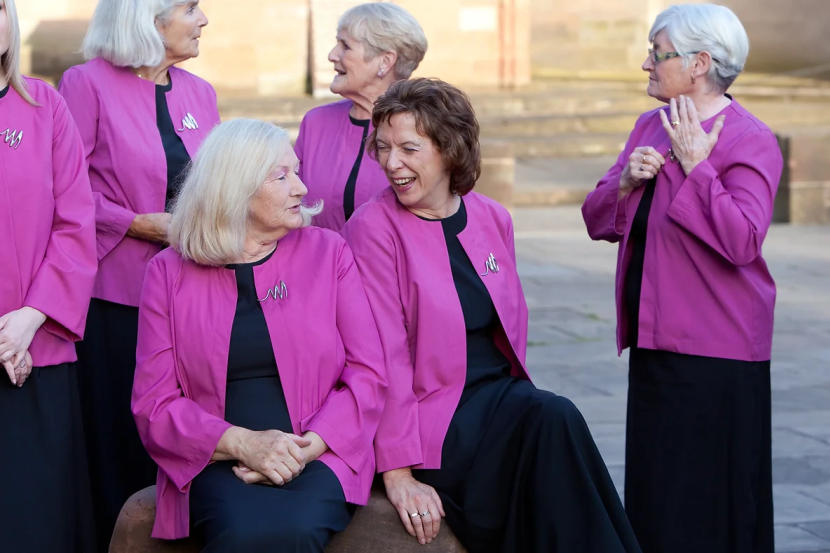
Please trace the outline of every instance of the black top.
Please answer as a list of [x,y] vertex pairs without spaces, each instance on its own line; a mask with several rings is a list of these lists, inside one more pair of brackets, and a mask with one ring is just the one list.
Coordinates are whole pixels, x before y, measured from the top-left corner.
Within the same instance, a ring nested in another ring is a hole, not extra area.
[[512,364],[495,344],[494,335],[501,325],[497,312],[487,289],[459,241],[458,236],[467,226],[467,212],[463,199],[455,215],[440,220],[444,234],[453,278],[463,313],[466,330],[467,370],[464,390],[459,405],[464,404],[468,398],[484,384],[509,375]]
[[350,122],[354,125],[363,127],[363,132],[358,154],[351,171],[344,190],[344,197],[343,201],[345,220],[348,221],[355,209],[355,194],[356,182],[358,175],[364,152],[370,124],[370,120],[358,120],[349,115]]
[[167,181],[166,210],[169,210],[171,200],[174,198],[180,187],[181,183],[180,177],[191,159],[181,139],[178,135],[170,115],[166,99],[166,93],[172,90],[172,80],[166,85],[155,85],[155,92],[157,125],[162,141],[167,163]]
[[236,310],[231,333],[228,361],[225,420],[232,424],[253,430],[277,429],[286,432],[293,431],[267,325],[261,305],[258,300],[254,282],[254,267],[271,259],[273,252],[261,260],[251,263],[227,265],[226,268],[235,270],[238,295]]
[[10,85],[8,85],[0,91],[0,99],[4,97],[7,93],[9,91]]
[[629,347],[637,347],[639,323],[639,311],[645,254],[648,220],[656,186],[656,179],[651,179],[645,186],[644,192],[633,220],[628,241],[633,247],[631,258],[624,285],[624,299],[627,308]]

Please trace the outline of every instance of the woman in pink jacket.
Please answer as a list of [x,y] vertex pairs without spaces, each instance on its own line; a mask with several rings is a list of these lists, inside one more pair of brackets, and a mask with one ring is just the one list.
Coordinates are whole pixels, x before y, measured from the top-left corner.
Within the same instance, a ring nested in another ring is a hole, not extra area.
[[75,372],[75,342],[81,338],[96,271],[93,203],[79,134],[63,99],[47,83],[21,76],[19,64],[20,38],[14,0],[0,1],[0,199],[0,388],[0,471],[4,476],[0,491],[0,548],[4,551],[45,551],[59,553],[85,553],[94,549],[92,509]]
[[471,553],[548,551],[602,553],[639,552],[638,547],[609,474],[581,414],[568,399],[538,389],[530,382],[525,366],[528,313],[516,267],[511,215],[495,202],[471,191],[480,173],[479,127],[467,97],[455,87],[440,81],[417,79],[397,82],[376,102],[372,117],[376,129],[367,145],[393,185],[360,208],[342,230],[355,255],[383,344],[389,383],[388,399],[375,441],[377,461],[389,497],[409,533],[423,544],[436,537],[443,517]]
[[240,119],[218,126],[201,147],[174,208],[170,236],[173,246],[150,261],[141,297],[136,372],[132,407],[142,440],[159,467],[154,537],[174,539],[193,533],[205,542],[205,551],[249,553],[279,551],[322,552],[332,535],[349,525],[353,504],[366,504],[375,468],[372,441],[383,409],[386,383],[379,337],[351,250],[343,239],[332,231],[307,226],[320,208],[307,208],[301,203],[307,191],[297,174],[299,164],[284,130],[262,122]]
[[770,373],[775,285],[762,255],[762,245],[770,224],[775,194],[782,171],[782,157],[773,132],[725,92],[743,69],[749,46],[745,30],[735,14],[720,5],[674,5],[658,16],[648,37],[653,45],[642,67],[649,75],[648,95],[670,105],[641,115],[621,156],[586,200],[582,210],[590,237],[619,243],[616,287],[618,349],[630,348],[625,483],[625,507],[645,553],[771,553],[774,549],[771,456]]
[[66,71],[59,87],[80,130],[96,207],[97,252],[99,268],[89,312],[85,339],[78,347],[80,387],[100,545],[105,549],[121,506],[132,493],[153,483],[156,468],[140,443],[128,406],[134,373],[139,298],[145,269],[150,259],[166,245],[170,203],[180,185],[181,175],[207,133],[219,120],[215,92],[208,83],[174,65],[199,54],[199,36],[208,22],[196,0],[99,0],[83,46],[89,62]]

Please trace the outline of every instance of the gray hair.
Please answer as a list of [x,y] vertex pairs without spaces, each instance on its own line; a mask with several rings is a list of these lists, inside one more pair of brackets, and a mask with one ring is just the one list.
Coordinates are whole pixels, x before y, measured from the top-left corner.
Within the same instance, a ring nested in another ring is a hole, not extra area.
[[20,67],[20,53],[21,49],[19,25],[14,0],[5,0],[5,7],[7,14],[9,30],[9,46],[7,52],[3,54],[0,59],[0,63],[3,72],[10,86],[23,98],[29,103],[33,105],[38,105],[30,95],[26,83],[22,77]]
[[649,34],[649,41],[653,42],[656,36],[661,30],[665,30],[675,49],[683,56],[685,69],[696,52],[708,52],[713,60],[708,79],[714,89],[721,93],[726,91],[744,69],[749,50],[749,42],[747,34],[740,20],[730,9],[723,6],[707,4],[687,4],[671,6],[657,16]]
[[165,44],[157,26],[166,22],[176,7],[187,3],[192,0],[99,0],[82,45],[82,51],[86,59],[101,58],[116,66],[125,67],[154,67],[160,65],[165,56]]
[[[282,128],[254,119],[236,119],[221,124],[213,129],[202,144],[190,166],[184,183],[174,204],[169,232],[170,242],[184,258],[204,265],[219,266],[234,262],[241,256],[249,223],[251,201],[260,187],[277,167],[291,146],[288,132]],[[311,225],[312,217],[322,212],[322,202],[312,207],[300,206],[304,226]]]
[[385,52],[395,52],[397,56],[394,73],[398,79],[408,79],[424,58],[428,45],[424,32],[417,20],[405,9],[397,5],[384,2],[372,2],[358,5],[347,10],[338,21],[338,31],[344,30],[354,39],[363,43],[366,48],[366,62]]

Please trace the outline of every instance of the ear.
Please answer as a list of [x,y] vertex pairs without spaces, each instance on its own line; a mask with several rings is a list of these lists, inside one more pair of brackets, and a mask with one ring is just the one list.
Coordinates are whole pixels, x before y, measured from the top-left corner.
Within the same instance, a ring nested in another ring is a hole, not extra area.
[[701,52],[695,55],[693,62],[693,66],[692,73],[696,78],[708,75],[713,62],[711,54],[707,52]]
[[397,60],[397,53],[390,51],[386,51],[381,56],[381,66],[384,71],[384,75],[389,74],[394,72],[394,67]]

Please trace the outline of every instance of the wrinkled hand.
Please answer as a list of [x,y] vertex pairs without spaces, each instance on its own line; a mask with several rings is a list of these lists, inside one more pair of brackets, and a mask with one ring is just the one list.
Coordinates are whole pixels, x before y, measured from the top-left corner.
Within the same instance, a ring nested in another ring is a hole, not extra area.
[[412,475],[409,468],[390,471],[383,474],[383,478],[388,498],[397,511],[408,533],[412,536],[417,538],[420,544],[430,543],[439,534],[441,520],[445,515],[441,501],[436,491],[431,487],[416,480]]
[[711,132],[707,134],[703,129],[694,103],[691,98],[681,95],[678,100],[670,99],[670,111],[671,123],[667,117],[664,110],[660,110],[660,115],[663,125],[671,140],[673,153],[687,176],[692,172],[697,165],[708,158],[717,142],[725,120],[725,115],[719,116],[715,121]]
[[[298,438],[293,442],[299,445],[303,456],[304,462],[298,473],[302,473],[304,467],[316,459],[326,451],[328,447],[324,440],[317,434],[313,432],[306,432],[302,438],[292,434],[286,436]],[[240,480],[246,483],[253,484],[273,485],[274,483],[262,473],[252,469],[240,461],[232,469],[234,473]],[[294,475],[295,478],[299,475]]]
[[16,367],[22,362],[37,331],[45,321],[46,317],[42,312],[30,307],[25,307],[10,312],[0,317],[0,363],[5,363],[9,361]]
[[18,361],[18,356],[16,356],[11,360],[2,363],[13,385],[21,387],[31,373],[32,371],[32,358],[28,351],[25,351]]
[[657,150],[649,146],[635,148],[629,157],[629,162],[624,168],[620,180],[620,199],[639,186],[655,177],[665,164],[665,159]]
[[160,243],[164,244],[168,244],[168,233],[171,217],[171,213],[150,213],[146,214],[140,214],[135,217],[128,230],[127,235],[147,241]]
[[273,484],[282,485],[299,475],[305,465],[305,460],[301,448],[310,445],[310,440],[293,434],[284,433],[278,430],[256,431],[247,430],[238,447],[237,458],[241,464],[262,475],[269,479]]

